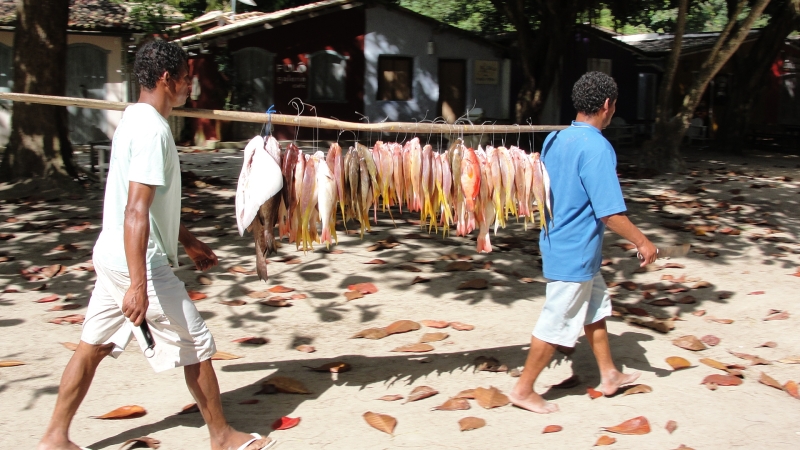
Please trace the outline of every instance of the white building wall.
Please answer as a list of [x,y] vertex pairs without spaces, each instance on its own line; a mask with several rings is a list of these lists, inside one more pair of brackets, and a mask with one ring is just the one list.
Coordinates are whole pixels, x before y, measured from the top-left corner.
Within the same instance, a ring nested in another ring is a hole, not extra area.
[[[101,48],[107,51],[107,72],[106,95],[105,100],[114,101],[126,101],[127,97],[124,76],[123,51],[124,52],[122,37],[94,35],[68,34],[68,45],[80,43],[91,44]],[[11,112],[5,109],[0,109],[0,145],[6,146],[10,132]],[[106,126],[105,132],[110,140],[122,116],[122,111],[104,111],[106,119]],[[14,33],[10,31],[0,31],[0,43],[12,47]]]
[[[466,106],[468,110],[474,107],[483,109],[485,118],[508,119],[509,76],[503,73],[510,70],[510,64],[505,63],[495,48],[453,32],[435,30],[434,25],[426,21],[416,19],[411,15],[391,10],[379,5],[366,10],[366,33],[364,41],[365,68],[364,97],[365,113],[373,123],[384,120],[395,121],[407,121],[420,120],[427,116],[428,121],[436,116],[439,91],[438,84],[438,59],[466,59]],[[377,101],[378,75],[378,59],[380,55],[392,55],[412,57],[414,74],[411,101]],[[498,83],[491,85],[474,83],[475,60],[498,61],[499,71]],[[427,52],[429,40],[434,42],[435,53],[429,56]]]

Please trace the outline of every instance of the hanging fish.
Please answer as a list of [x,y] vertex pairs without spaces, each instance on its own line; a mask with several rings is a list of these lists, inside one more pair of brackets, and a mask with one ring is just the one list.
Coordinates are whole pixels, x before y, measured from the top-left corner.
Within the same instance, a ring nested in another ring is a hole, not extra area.
[[480,192],[481,178],[481,171],[478,159],[473,149],[468,148],[461,162],[461,176],[460,180],[465,199],[467,211],[471,212],[475,212],[475,202]]
[[318,164],[316,174],[316,178],[318,197],[318,209],[322,227],[321,238],[321,242],[326,244],[328,249],[335,238],[338,244],[335,228],[336,200],[336,184],[334,179],[327,164]]

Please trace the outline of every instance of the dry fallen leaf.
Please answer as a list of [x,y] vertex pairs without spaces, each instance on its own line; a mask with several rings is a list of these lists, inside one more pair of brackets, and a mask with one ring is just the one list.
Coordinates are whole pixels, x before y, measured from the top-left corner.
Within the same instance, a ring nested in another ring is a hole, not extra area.
[[787,311],[780,311],[769,315],[762,320],[766,321],[779,320],[784,320],[789,319],[790,315]]
[[388,335],[404,333],[411,331],[415,331],[420,329],[421,325],[419,323],[409,320],[400,320],[395,322],[394,322],[386,327]]
[[651,430],[648,420],[643,416],[639,416],[612,427],[602,428],[606,431],[619,434],[632,435],[639,435],[648,434]]
[[393,417],[388,415],[376,413],[369,411],[363,414],[363,417],[370,426],[378,430],[388,434],[393,435],[393,431],[397,424],[397,420]]
[[77,349],[78,345],[78,344],[70,342],[61,342],[62,346],[71,351],[75,351]]
[[244,268],[240,266],[234,266],[226,270],[230,273],[237,274],[249,275],[253,275],[256,274],[256,270],[249,270]]
[[759,380],[760,383],[773,387],[779,390],[783,390],[783,386],[779,383],[773,378],[763,372],[762,371]]
[[423,320],[419,322],[423,325],[427,327],[440,329],[448,327],[450,323],[445,321],[429,320]]
[[227,306],[240,306],[245,305],[248,303],[245,301],[240,299],[237,299],[233,300],[223,300],[218,303],[220,303]]
[[347,289],[351,291],[357,291],[363,294],[370,294],[375,293],[379,290],[377,288],[374,284],[367,282],[363,283],[359,283],[347,286]]
[[127,450],[144,446],[148,448],[155,449],[160,448],[160,441],[156,439],[146,436],[142,436],[142,437],[130,439],[127,440],[121,445],[120,450]]
[[616,439],[612,437],[605,435],[601,435],[598,439],[594,445],[595,446],[605,446],[614,444],[616,441]]
[[734,352],[729,350],[729,353],[739,358],[744,359],[750,361],[752,365],[771,365],[771,362],[757,356],[744,353]]
[[213,360],[232,360],[241,358],[241,356],[234,355],[226,352],[217,351],[211,358]]
[[348,301],[350,301],[364,297],[363,293],[359,291],[348,291],[344,293],[344,295]]
[[675,328],[673,321],[668,319],[664,320],[650,317],[644,317],[642,318],[630,316],[626,316],[625,321],[630,324],[646,327],[662,333],[667,333]]
[[311,392],[307,389],[303,383],[293,378],[281,376],[275,376],[263,382],[262,385],[272,385],[279,392],[294,394],[311,394]]
[[587,388],[587,393],[590,397],[592,399],[596,399],[603,396],[603,393],[594,389],[590,387]]
[[99,416],[94,416],[91,418],[102,419],[107,419],[111,420],[122,419],[127,419],[141,417],[146,415],[146,411],[143,407],[136,405],[129,405],[118,408],[103,415]]
[[405,271],[414,273],[421,272],[421,271],[422,270],[415,266],[407,264],[402,264],[395,267],[397,269],[403,270]]
[[449,333],[439,332],[432,333],[426,333],[421,337],[420,342],[423,343],[434,342],[441,341],[449,337]]
[[563,430],[563,427],[559,425],[549,425],[544,428],[542,432],[543,434],[559,432]]
[[691,363],[687,360],[681,357],[674,356],[666,358],[666,362],[675,370],[679,370],[691,367]]
[[713,322],[723,324],[730,324],[734,323],[734,320],[730,319],[724,319],[713,317],[709,317],[705,319],[705,320],[709,322]]
[[693,313],[692,314],[692,315],[700,317],[706,314],[706,310],[702,309],[691,312]]
[[706,335],[702,337],[701,336],[701,341],[707,345],[712,347],[718,345],[720,342],[720,338],[717,337],[713,335]]
[[277,285],[268,289],[269,292],[276,293],[286,293],[295,291],[295,289],[293,288],[286,287],[281,285]]
[[270,296],[270,292],[265,290],[261,291],[249,292],[247,295],[248,297],[256,299],[265,298]]
[[381,259],[372,259],[372,260],[365,262],[362,264],[375,265],[383,265],[387,262]]
[[488,288],[488,281],[485,279],[479,278],[475,278],[463,282],[456,288],[459,290],[482,290]]
[[776,348],[777,347],[777,343],[773,341],[768,341],[763,343],[756,347]]
[[795,381],[789,380],[783,387],[783,388],[788,394],[797,399],[800,399],[800,392],[798,392],[798,385]]
[[488,389],[480,387],[475,389],[474,392],[475,399],[479,405],[487,409],[505,406],[511,402],[508,397],[495,387],[492,386]]
[[466,410],[470,409],[470,405],[467,399],[455,397],[447,400],[443,404],[431,409],[436,410],[449,411],[462,410]]
[[462,432],[481,428],[486,425],[486,421],[483,419],[475,417],[466,417],[459,420],[459,425]]
[[707,385],[712,384],[718,386],[737,386],[742,384],[742,379],[732,375],[727,375],[713,374],[705,377],[701,383]]
[[396,349],[390,350],[393,352],[413,352],[415,353],[426,352],[434,350],[434,347],[428,344],[424,343],[416,343],[414,344],[410,344],[395,348]]
[[452,328],[458,331],[470,331],[474,330],[475,326],[459,322],[450,322],[449,325]]
[[713,286],[710,282],[704,281],[700,281],[691,287],[691,289],[698,289],[709,288]]
[[800,356],[792,356],[777,360],[782,363],[789,364],[800,364]]
[[381,339],[389,335],[385,328],[370,328],[361,331],[352,336],[351,339],[356,338],[377,339]]
[[84,306],[76,303],[71,303],[73,304],[64,304],[56,305],[48,309],[47,311],[53,312],[60,311],[65,311],[70,310],[79,309],[83,307]]
[[20,361],[10,360],[0,360],[0,367],[13,367],[23,365],[25,365],[25,363]]
[[639,286],[634,282],[630,281],[626,281],[619,284],[622,287],[627,290],[632,291],[636,290]]
[[455,396],[453,397],[455,398],[474,399],[475,397],[474,395],[475,389],[468,389],[460,392]]
[[448,264],[445,268],[445,272],[460,271],[469,271],[473,269],[472,263],[467,261],[455,261]]
[[352,368],[350,364],[343,362],[333,362],[327,363],[321,366],[315,367],[303,366],[317,372],[343,373],[351,370]]
[[55,294],[53,294],[36,300],[36,303],[48,303],[53,302],[59,300],[59,296]]
[[688,350],[697,351],[703,350],[707,348],[699,339],[692,335],[687,335],[679,338],[673,339],[672,343],[677,346]]
[[296,426],[300,423],[301,419],[300,417],[295,418],[291,418],[286,416],[283,416],[275,421],[272,425],[272,429],[277,431],[278,430],[284,430],[292,428]]
[[677,303],[682,304],[692,304],[696,303],[696,299],[695,297],[690,295],[687,295],[682,297],[677,300]]
[[385,395],[377,399],[377,400],[388,401],[395,401],[400,400],[404,398],[402,395],[396,394],[392,394],[394,395]]
[[418,276],[413,279],[411,284],[426,283],[430,281],[430,279],[419,276]]
[[268,340],[262,337],[245,337],[243,338],[236,339],[231,342],[243,344],[254,345],[263,345],[269,342]]
[[272,307],[289,307],[294,306],[288,299],[276,296],[267,300],[258,301],[259,304]]
[[650,386],[642,384],[638,384],[631,387],[627,389],[623,392],[622,396],[637,394],[648,393],[652,392],[652,388]]
[[312,353],[316,351],[315,347],[314,347],[310,345],[302,344],[304,345],[298,345],[295,349],[302,352],[308,353]]
[[670,420],[666,423],[665,428],[669,434],[672,434],[677,428],[677,422],[673,421],[674,420]]
[[761,295],[765,294],[765,291],[753,291],[747,294],[748,295]]
[[187,290],[189,297],[192,301],[198,301],[207,298],[207,295],[203,293],[196,291],[191,290]]

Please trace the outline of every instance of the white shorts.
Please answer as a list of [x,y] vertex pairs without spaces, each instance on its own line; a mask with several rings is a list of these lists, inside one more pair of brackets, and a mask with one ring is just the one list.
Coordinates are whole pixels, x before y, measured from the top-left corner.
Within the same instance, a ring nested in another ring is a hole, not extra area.
[[[171,368],[195,364],[211,358],[216,351],[214,340],[204,321],[189,297],[184,284],[175,276],[170,267],[165,265],[147,272],[147,289],[149,304],[146,317],[155,345],[155,355],[148,360],[155,371],[160,372]],[[147,347],[140,328],[134,326],[124,315],[121,308],[123,298],[130,284],[129,274],[108,269],[96,261],[94,266],[97,276],[97,280],[88,307],[83,326],[81,340],[87,344],[98,345],[113,343],[112,357],[118,358],[134,335],[142,350]]]
[[546,300],[540,316],[532,333],[534,337],[551,344],[569,347],[574,346],[584,326],[597,322],[611,315],[612,308],[605,281],[598,271],[590,281],[580,282],[552,281],[547,283],[546,292]]

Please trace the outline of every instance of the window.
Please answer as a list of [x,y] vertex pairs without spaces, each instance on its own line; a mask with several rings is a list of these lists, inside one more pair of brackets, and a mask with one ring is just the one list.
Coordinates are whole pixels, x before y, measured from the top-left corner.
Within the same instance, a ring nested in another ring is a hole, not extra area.
[[346,83],[346,57],[332,51],[327,50],[314,53],[309,58],[309,101],[346,102]]
[[378,83],[377,100],[390,101],[406,101],[412,99],[412,79],[413,59],[409,57],[380,56],[378,62]]
[[587,72],[598,71],[606,74],[611,76],[612,68],[612,59],[588,58],[587,65]]
[[653,73],[639,73],[638,78],[637,112],[637,119],[649,121],[655,119],[655,109],[657,90],[657,76]]

